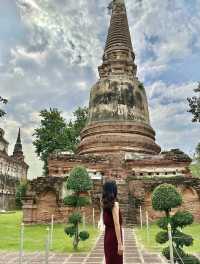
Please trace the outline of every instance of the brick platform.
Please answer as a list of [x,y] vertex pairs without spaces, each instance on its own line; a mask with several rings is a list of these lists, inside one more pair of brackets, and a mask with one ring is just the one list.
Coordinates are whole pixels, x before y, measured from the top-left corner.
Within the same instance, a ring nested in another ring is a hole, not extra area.
[[[138,246],[137,241],[132,229],[124,229],[124,244],[125,248],[124,257],[124,264],[156,264],[167,263],[162,257],[155,253],[149,253],[141,250]],[[72,254],[50,253],[49,260],[48,264],[104,264],[103,241],[103,233],[98,240],[96,244],[90,253]],[[25,253],[23,260],[23,264],[45,264],[45,253],[35,253]],[[0,264],[19,264],[19,257],[17,253],[0,252]]]

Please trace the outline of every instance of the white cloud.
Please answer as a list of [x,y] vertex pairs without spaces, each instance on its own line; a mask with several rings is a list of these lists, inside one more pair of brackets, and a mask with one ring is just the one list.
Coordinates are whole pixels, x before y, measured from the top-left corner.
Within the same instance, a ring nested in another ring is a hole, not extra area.
[[[145,74],[146,69],[149,74],[149,55],[144,59],[144,53],[150,53],[155,66],[156,65],[166,65],[176,60],[180,60],[192,54],[193,52],[194,46],[199,48],[200,38],[199,40],[200,18],[200,9],[195,7],[199,6],[200,2],[199,0],[194,0],[191,4],[189,0],[187,3],[183,0],[177,1],[170,1],[144,0],[139,3],[136,1],[127,0],[129,19],[133,38],[134,42],[133,42],[137,52],[136,55],[138,61],[142,66],[142,74]],[[152,74],[156,70],[152,67]],[[163,72],[163,66],[159,69]],[[189,4],[193,9],[189,8]]]
[[32,9],[38,11],[40,11],[40,9],[37,3],[33,0],[20,0],[19,3],[22,9],[26,10],[28,9]]
[[17,64],[17,60],[32,60],[39,64],[42,64],[46,58],[47,54],[44,50],[44,52],[29,52],[23,47],[16,47],[15,51],[13,48],[11,51],[12,60],[11,61],[12,64],[15,65]]
[[[55,107],[62,111],[67,121],[72,118],[72,112],[80,105],[88,105],[89,91],[97,79],[97,66],[101,63],[108,25],[109,18],[106,8],[110,1],[80,0],[16,0],[17,11],[21,16],[15,31],[17,37],[13,37],[13,31],[6,32],[5,41],[9,42],[12,38],[12,44],[8,45],[4,58],[0,63],[0,94],[8,98],[10,103],[5,107],[8,113],[2,123],[7,135],[7,139],[11,142],[11,147],[15,143],[18,127],[22,128],[24,150],[27,161],[30,165],[30,177],[38,176],[41,171],[41,163],[34,154],[34,149],[31,144],[33,131],[40,123],[39,111],[44,108]],[[161,75],[169,72],[177,62],[183,65],[182,70],[187,71],[188,66],[187,62],[191,55],[200,57],[200,40],[199,36],[200,28],[200,0],[194,0],[192,5],[187,1],[183,0],[177,1],[145,0],[141,1],[133,0],[126,0],[130,27],[138,66],[139,77],[148,84],[146,88],[149,100],[152,124],[157,133],[158,142],[165,148],[177,146],[192,153],[199,138],[199,126],[191,123],[191,117],[187,110],[186,98],[191,95],[197,80],[191,75],[186,76],[185,72],[178,73],[188,80],[184,81],[172,79],[169,75],[164,81]]]
[[[75,2],[71,1],[61,9],[59,4],[55,1],[31,1],[32,4],[28,3],[25,6],[21,4],[21,0],[17,0],[18,6],[23,12],[22,15],[22,19],[29,31],[30,46],[40,46],[46,45],[46,49],[50,52],[52,50],[56,50],[62,58],[66,60],[68,64],[74,63],[78,63],[82,65],[96,65],[97,59],[100,59],[101,43],[97,37],[101,27],[100,28],[101,18],[99,17],[95,18],[95,14],[89,13],[91,4],[87,1],[81,1]],[[41,10],[39,11],[35,8],[30,9],[30,6],[36,6]],[[34,54],[30,55],[34,57]]]
[[168,85],[162,81],[158,81],[153,83],[151,84],[153,85],[147,86],[147,91],[149,94],[151,100],[154,96],[156,99],[157,100],[170,100],[172,101],[181,100],[184,102],[186,102],[187,97],[190,97],[196,87],[197,87],[198,83],[196,82],[194,82],[184,83],[180,85],[174,84]]
[[151,119],[153,127],[154,127],[157,133],[158,142],[166,149],[178,147],[182,149],[191,154],[193,154],[194,150],[196,146],[199,141],[199,124],[195,124],[191,122],[192,115],[187,112],[188,108],[187,99],[188,96],[191,96],[192,90],[196,87],[196,83],[187,83],[180,86],[176,85],[167,85],[160,81],[161,82],[154,83],[150,86],[146,88],[148,92],[149,90]]

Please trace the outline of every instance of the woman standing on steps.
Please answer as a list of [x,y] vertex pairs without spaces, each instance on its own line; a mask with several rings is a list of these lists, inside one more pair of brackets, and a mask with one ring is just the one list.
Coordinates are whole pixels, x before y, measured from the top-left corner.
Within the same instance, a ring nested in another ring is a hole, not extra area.
[[117,186],[115,182],[113,181],[107,181],[103,186],[103,193],[102,197],[103,209],[103,218],[105,226],[104,247],[104,249],[106,264],[123,264],[123,250],[122,227],[122,218],[121,213],[119,208],[119,204],[117,201]]

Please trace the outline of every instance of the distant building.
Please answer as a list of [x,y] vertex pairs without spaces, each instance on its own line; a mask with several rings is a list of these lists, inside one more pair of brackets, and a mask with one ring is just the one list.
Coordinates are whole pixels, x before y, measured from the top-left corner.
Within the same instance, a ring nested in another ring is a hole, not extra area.
[[17,184],[21,182],[22,181],[26,181],[27,179],[27,174],[29,166],[25,163],[24,158],[21,141],[20,128],[19,130],[16,143],[14,147],[13,155],[9,156],[8,153],[8,149],[9,143],[4,137],[5,132],[1,127],[0,129],[0,210],[10,209],[14,208],[15,204],[14,202],[15,198],[15,195]]

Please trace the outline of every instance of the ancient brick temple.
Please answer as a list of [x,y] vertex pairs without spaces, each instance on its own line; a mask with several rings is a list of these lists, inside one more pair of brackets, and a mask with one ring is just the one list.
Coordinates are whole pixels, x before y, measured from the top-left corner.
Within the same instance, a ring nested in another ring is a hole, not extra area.
[[99,81],[92,87],[90,97],[88,122],[81,134],[81,141],[77,153],[73,154],[57,151],[50,156],[48,161],[49,177],[41,177],[31,182],[24,206],[24,221],[28,223],[49,221],[52,213],[57,221],[65,222],[69,209],[63,206],[62,199],[65,194],[63,183],[70,170],[77,165],[82,165],[86,167],[93,180],[94,185],[91,194],[97,219],[99,218],[100,208],[101,188],[104,180],[112,178],[118,182],[119,200],[124,216],[124,224],[136,224],[139,220],[139,209],[141,205],[143,213],[148,210],[150,219],[154,219],[159,215],[151,208],[151,195],[154,188],[160,183],[169,182],[177,186],[182,194],[184,202],[182,207],[193,211],[196,220],[200,220],[200,180],[191,177],[188,167],[191,161],[189,157],[178,149],[162,152],[160,147],[155,141],[155,133],[150,122],[147,98],[144,86],[137,78],[137,67],[135,63],[135,56],[132,45],[124,0],[112,0],[112,14],[102,64],[99,68]]

